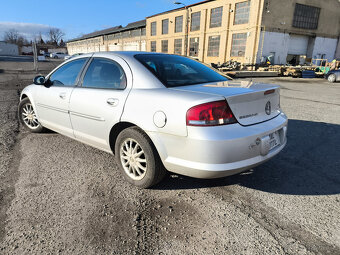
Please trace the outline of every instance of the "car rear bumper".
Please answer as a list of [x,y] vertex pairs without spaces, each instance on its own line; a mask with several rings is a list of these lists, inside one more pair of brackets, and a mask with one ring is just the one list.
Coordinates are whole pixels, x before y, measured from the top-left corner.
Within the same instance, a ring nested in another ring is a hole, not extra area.
[[[243,126],[236,124],[213,127],[188,127],[188,137],[183,137],[173,136],[165,134],[155,133],[149,134],[155,145],[159,153],[165,167],[171,172],[198,178],[217,178],[236,174],[254,167],[268,160],[280,152],[286,144],[286,138],[288,119],[283,113],[278,116],[268,121],[250,126]],[[269,151],[268,136],[278,130],[280,145],[270,150]]]

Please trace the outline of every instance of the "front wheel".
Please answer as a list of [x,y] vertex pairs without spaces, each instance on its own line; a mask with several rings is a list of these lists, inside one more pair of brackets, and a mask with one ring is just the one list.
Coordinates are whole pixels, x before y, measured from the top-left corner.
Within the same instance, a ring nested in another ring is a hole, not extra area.
[[327,79],[328,79],[329,82],[334,83],[336,79],[336,78],[335,74],[330,74]]
[[44,129],[43,127],[38,120],[34,109],[33,106],[30,101],[29,98],[24,98],[24,99],[20,101],[18,109],[18,116],[20,121],[23,125],[25,128],[34,133],[39,133],[43,131]]
[[115,147],[115,157],[121,171],[127,181],[136,186],[142,188],[148,188],[156,184],[162,180],[165,175],[166,171],[161,161],[159,156],[150,139],[143,131],[136,127],[131,127],[124,130],[118,135]]

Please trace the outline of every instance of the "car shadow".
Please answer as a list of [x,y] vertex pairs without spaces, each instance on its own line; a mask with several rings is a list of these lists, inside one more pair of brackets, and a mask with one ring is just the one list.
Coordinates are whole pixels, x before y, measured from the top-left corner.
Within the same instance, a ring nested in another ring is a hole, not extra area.
[[289,120],[288,129],[288,142],[284,150],[271,160],[255,168],[240,174],[219,179],[207,180],[198,179],[175,175],[171,175],[161,183],[154,187],[154,189],[168,190],[181,189],[194,189],[212,187],[238,185],[266,192],[272,193],[294,195],[328,195],[340,193],[340,125],[319,122],[315,122],[299,120]]

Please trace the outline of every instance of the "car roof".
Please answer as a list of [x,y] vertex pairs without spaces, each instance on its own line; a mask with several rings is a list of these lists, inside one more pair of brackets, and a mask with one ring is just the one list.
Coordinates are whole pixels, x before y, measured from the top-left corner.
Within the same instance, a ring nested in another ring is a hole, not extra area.
[[[129,59],[134,58],[135,55],[144,54],[164,55],[168,55],[164,53],[153,52],[137,51],[104,51],[102,52],[98,52],[84,53],[80,53],[80,55],[76,56],[77,58],[94,57],[98,57],[100,56],[107,57],[111,55],[112,56],[118,56],[124,59]],[[76,59],[75,57],[74,59]]]
[[139,54],[153,54],[158,55],[162,54],[166,55],[163,53],[154,52],[136,51],[107,51],[103,52],[94,52],[94,56],[101,55],[105,55],[110,54],[123,57],[130,57]]

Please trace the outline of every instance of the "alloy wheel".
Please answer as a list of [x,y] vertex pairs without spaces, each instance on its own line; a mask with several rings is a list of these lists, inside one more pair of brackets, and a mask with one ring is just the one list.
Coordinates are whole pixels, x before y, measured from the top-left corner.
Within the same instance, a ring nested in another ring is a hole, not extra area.
[[146,174],[147,168],[147,160],[144,152],[141,146],[136,140],[129,138],[128,138],[121,144],[120,153],[120,157],[123,168],[126,173],[131,179],[135,180],[139,180],[143,179]]
[[40,124],[37,118],[32,105],[31,103],[25,103],[22,108],[21,117],[24,123],[31,129],[36,129],[40,127]]
[[333,83],[334,81],[335,83],[335,76],[336,75],[333,74],[329,75],[328,80],[328,81]]

